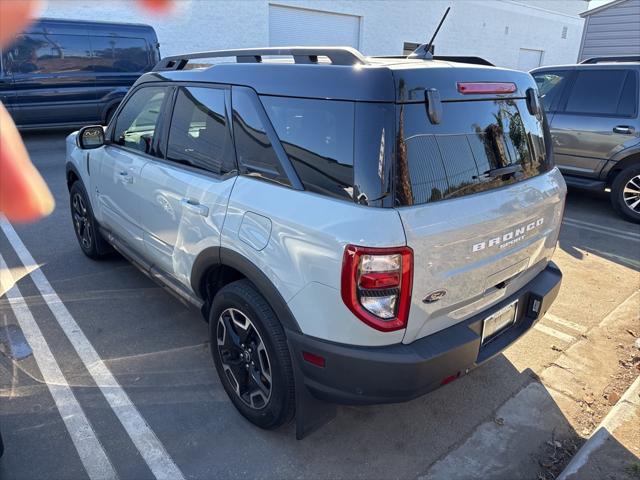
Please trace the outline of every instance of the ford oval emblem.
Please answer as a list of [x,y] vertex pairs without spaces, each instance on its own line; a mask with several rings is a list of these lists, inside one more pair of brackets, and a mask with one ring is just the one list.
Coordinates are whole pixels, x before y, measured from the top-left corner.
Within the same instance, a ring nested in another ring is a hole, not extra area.
[[438,301],[444,297],[446,295],[447,291],[443,289],[444,290],[439,290],[432,292],[423,298],[423,303],[433,303]]

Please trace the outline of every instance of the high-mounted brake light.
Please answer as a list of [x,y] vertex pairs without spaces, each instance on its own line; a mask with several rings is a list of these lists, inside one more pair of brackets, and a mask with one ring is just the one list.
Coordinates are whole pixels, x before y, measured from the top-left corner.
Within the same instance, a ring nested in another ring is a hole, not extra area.
[[516,92],[517,88],[516,84],[511,82],[458,82],[457,85],[458,92],[465,94],[507,94]]
[[385,248],[372,248],[347,245],[343,259],[341,292],[344,303],[360,320],[375,329],[386,332],[402,329],[406,327],[411,299],[413,268],[413,252],[409,247]]

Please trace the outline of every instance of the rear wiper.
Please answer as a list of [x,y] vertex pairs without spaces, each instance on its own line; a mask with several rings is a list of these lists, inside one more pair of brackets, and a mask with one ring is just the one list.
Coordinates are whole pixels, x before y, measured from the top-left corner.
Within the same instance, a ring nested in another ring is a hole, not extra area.
[[508,166],[497,168],[491,169],[483,173],[479,178],[494,178],[499,177],[520,174],[523,170],[521,164],[513,164]]

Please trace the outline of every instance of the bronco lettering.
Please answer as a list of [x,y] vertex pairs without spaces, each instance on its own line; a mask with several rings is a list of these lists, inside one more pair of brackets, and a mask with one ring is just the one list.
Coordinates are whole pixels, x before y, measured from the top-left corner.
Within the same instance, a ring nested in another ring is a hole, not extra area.
[[490,238],[489,240],[474,244],[472,247],[472,252],[477,252],[490,247],[498,246],[501,248],[511,246],[519,242],[525,238],[525,232],[529,232],[541,226],[544,222],[544,218],[540,218],[535,221],[533,221],[525,225],[522,225],[514,229],[499,236]]

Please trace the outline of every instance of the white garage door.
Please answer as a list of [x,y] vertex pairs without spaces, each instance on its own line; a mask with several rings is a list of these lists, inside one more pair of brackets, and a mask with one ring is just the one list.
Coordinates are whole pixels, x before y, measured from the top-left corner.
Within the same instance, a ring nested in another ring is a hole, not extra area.
[[360,25],[360,17],[313,10],[269,5],[269,41],[271,46],[292,46],[301,45],[344,46],[359,47]]

